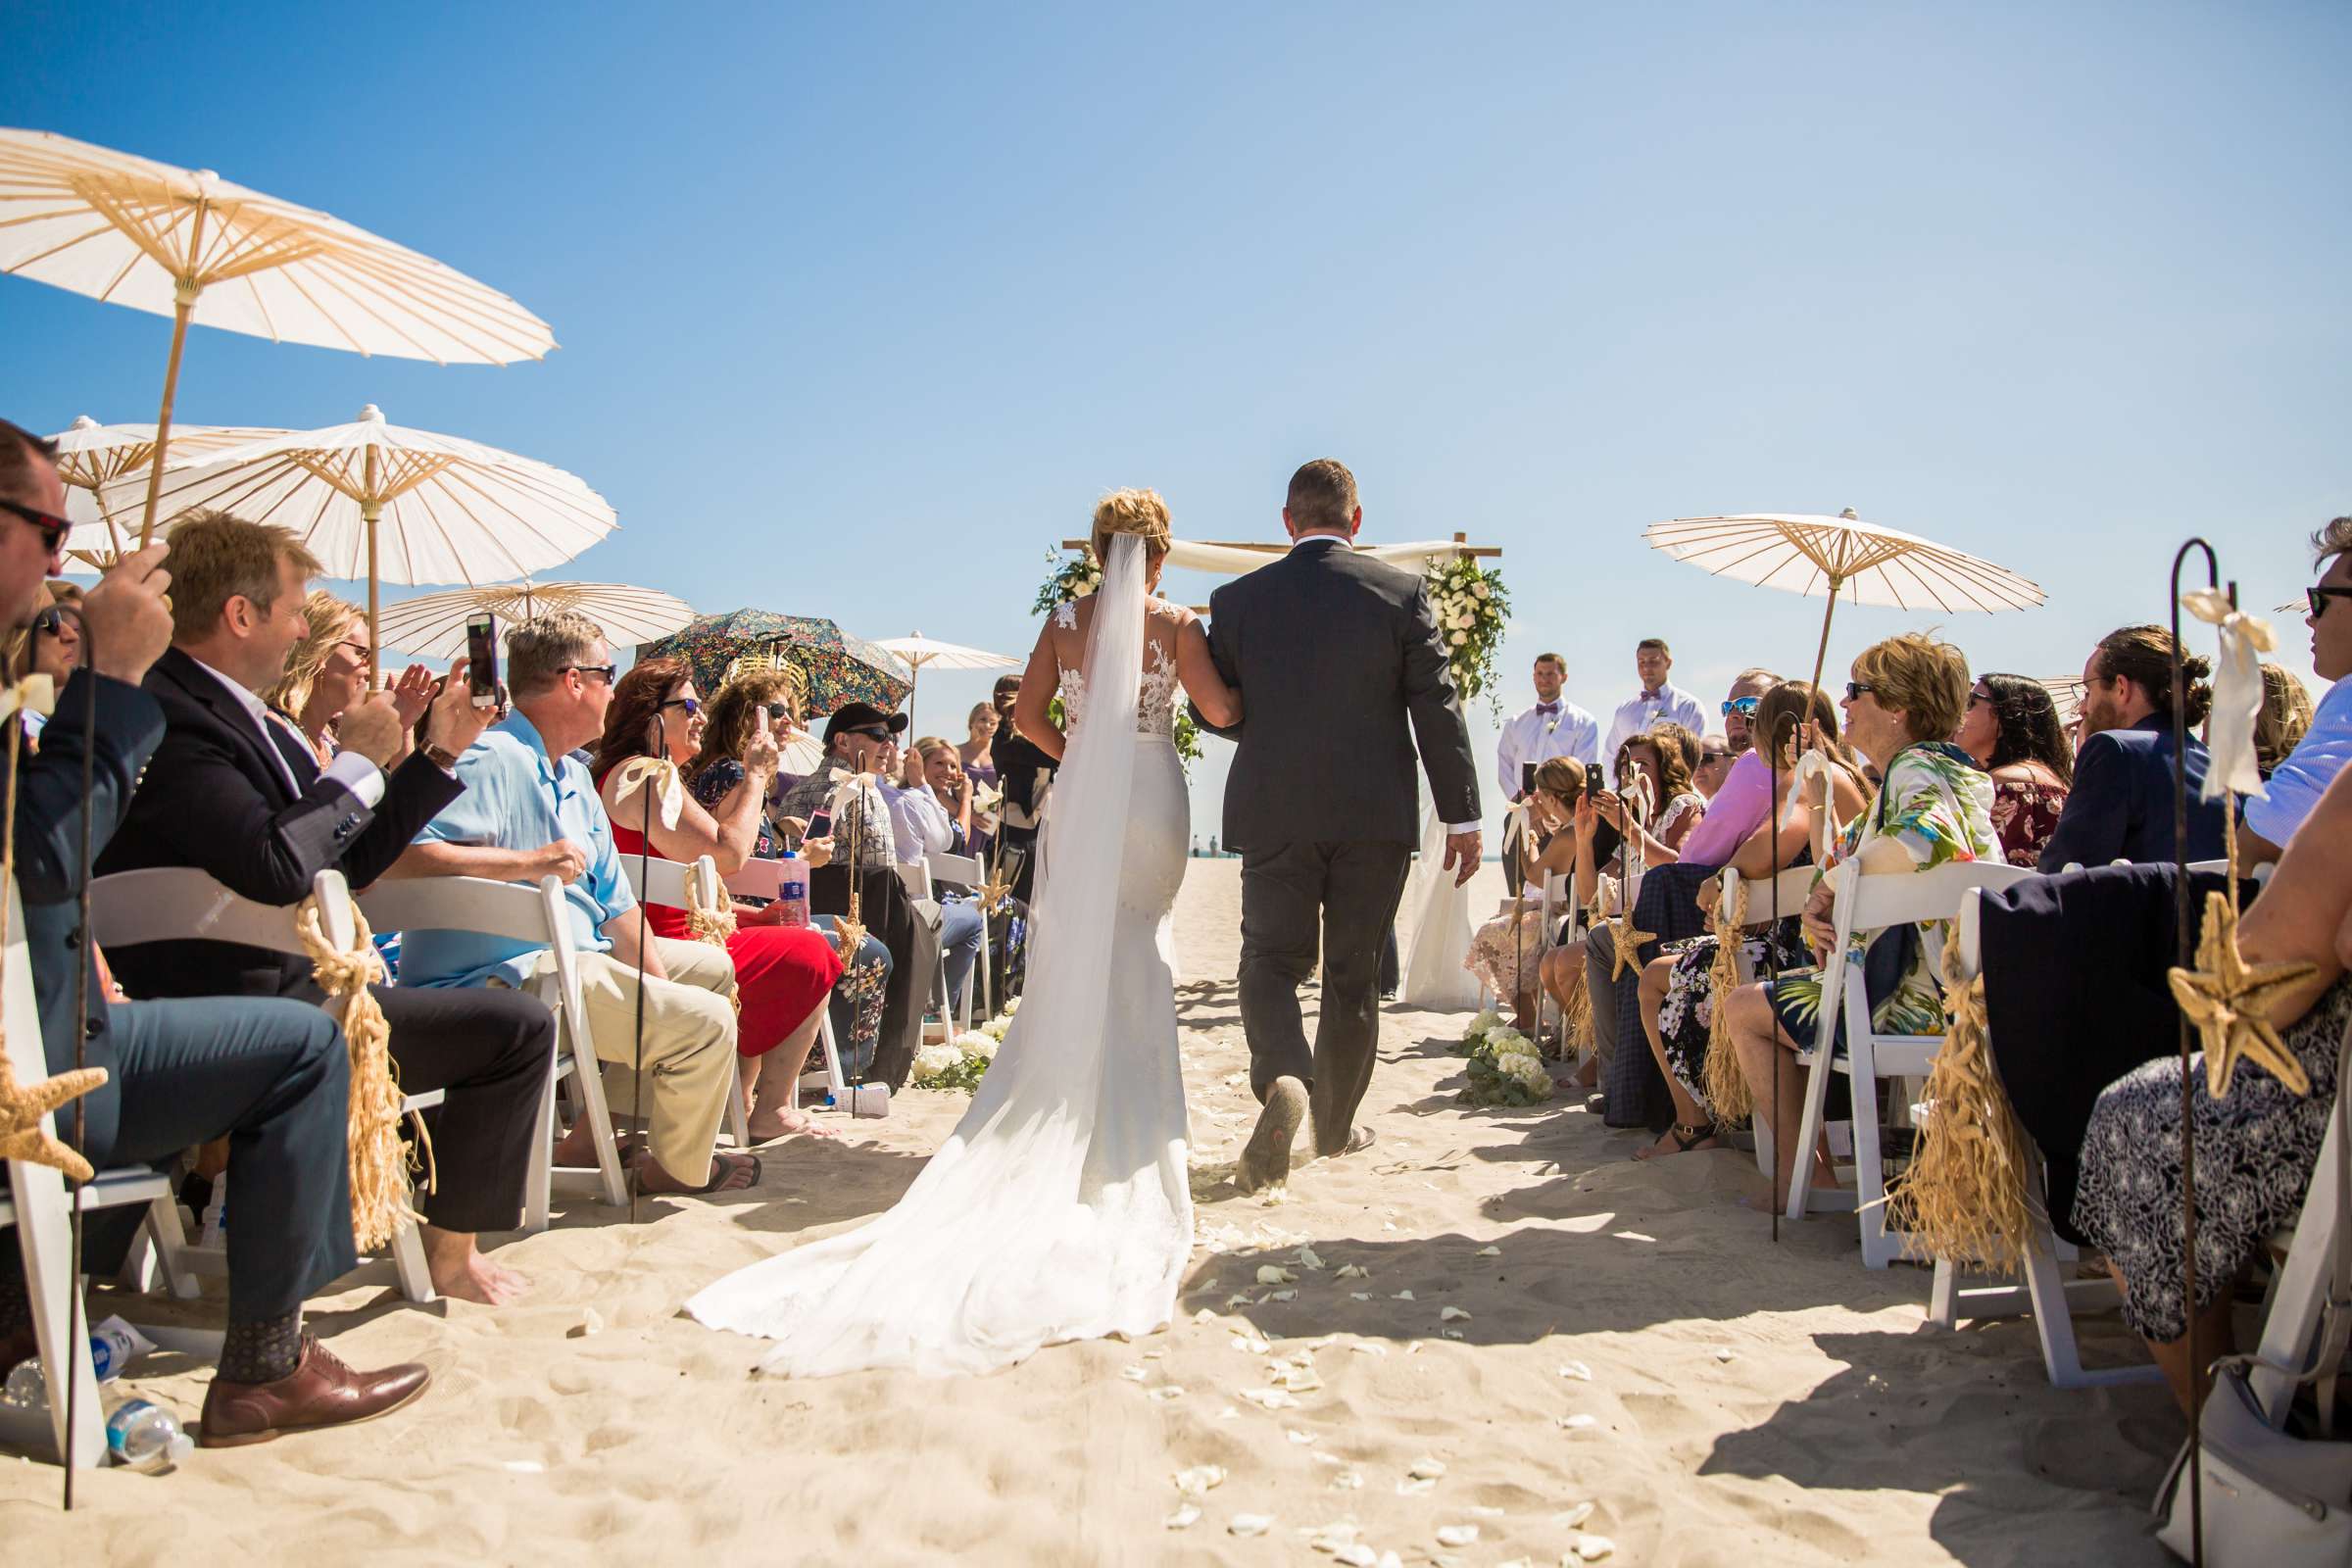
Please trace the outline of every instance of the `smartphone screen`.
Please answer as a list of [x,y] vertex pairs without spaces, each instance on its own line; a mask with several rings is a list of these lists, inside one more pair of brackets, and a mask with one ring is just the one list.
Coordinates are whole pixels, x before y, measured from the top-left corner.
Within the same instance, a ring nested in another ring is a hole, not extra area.
[[1523,796],[1532,795],[1537,787],[1538,763],[1531,761],[1522,762],[1521,775],[1522,780],[1521,791]]
[[473,707],[490,708],[497,706],[499,685],[497,628],[496,617],[486,614],[468,616],[466,623],[468,681]]
[[832,820],[829,808],[821,806],[812,810],[805,838],[820,839],[828,837],[832,830]]

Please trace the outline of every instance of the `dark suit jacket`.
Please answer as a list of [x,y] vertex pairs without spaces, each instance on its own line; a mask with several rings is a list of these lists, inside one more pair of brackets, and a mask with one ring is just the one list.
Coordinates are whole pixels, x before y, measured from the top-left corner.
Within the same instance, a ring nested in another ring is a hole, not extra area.
[[1210,647],[1221,676],[1243,693],[1244,721],[1234,729],[1214,729],[1194,709],[1195,721],[1239,743],[1224,795],[1223,825],[1227,847],[1263,852],[1288,843],[1371,841],[1415,844],[1419,839],[1415,741],[1442,820],[1468,823],[1481,817],[1478,771],[1422,578],[1355,552],[1337,539],[1298,545],[1285,557],[1222,586],[1211,595]]
[[[43,732],[39,756],[24,758],[15,801],[16,871],[48,1067],[53,1074],[74,1068],[77,1041],[83,1045],[83,1065],[109,1069],[110,1081],[78,1102],[85,1107],[86,1149],[102,1159],[114,1144],[120,1102],[117,1065],[108,1034],[109,1008],[89,953],[78,935],[81,835],[86,814],[93,855],[107,845],[165,728],[155,700],[129,684],[79,670],[66,684]],[[75,972],[87,976],[87,1016],[74,1014]],[[91,792],[84,802],[81,777],[85,756],[92,764]],[[72,1104],[60,1112],[60,1127],[71,1139]],[[86,707],[95,696],[94,723]]]
[[[339,868],[355,891],[372,884],[464,786],[416,754],[390,774],[382,801],[371,810],[338,782],[321,778],[315,759],[289,735],[277,750],[304,788],[293,794],[247,710],[208,671],[173,648],[149,672],[144,687],[163,710],[167,726],[151,774],[99,863],[100,874],[161,866],[196,866],[243,897],[274,906],[300,902],[320,869]],[[301,958],[230,944],[187,941],[143,944],[109,955],[119,977],[132,995],[144,998],[237,994],[270,996],[289,994],[309,981],[310,965]]]
[[[2155,719],[2150,727],[2104,731],[2087,738],[2077,755],[2072,787],[2055,831],[2039,857],[2039,870],[2053,874],[2073,862],[2092,869],[2122,858],[2136,863],[2171,862],[2175,858],[2173,748],[2169,719]],[[2185,860],[2219,859],[2224,854],[2223,803],[2200,800],[2208,757],[2204,746],[2191,735],[2183,759],[2188,801],[2188,840]]]

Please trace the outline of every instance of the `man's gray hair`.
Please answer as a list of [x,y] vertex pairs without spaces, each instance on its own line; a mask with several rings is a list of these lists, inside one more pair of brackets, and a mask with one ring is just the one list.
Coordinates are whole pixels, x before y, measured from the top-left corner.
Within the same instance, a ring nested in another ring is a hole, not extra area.
[[2339,515],[2313,533],[2312,543],[2317,561],[2324,564],[2337,557],[2352,554],[2352,515]]
[[600,625],[577,611],[560,611],[513,628],[507,636],[507,680],[512,697],[521,699],[535,696],[552,686],[565,669],[585,662],[606,639]]

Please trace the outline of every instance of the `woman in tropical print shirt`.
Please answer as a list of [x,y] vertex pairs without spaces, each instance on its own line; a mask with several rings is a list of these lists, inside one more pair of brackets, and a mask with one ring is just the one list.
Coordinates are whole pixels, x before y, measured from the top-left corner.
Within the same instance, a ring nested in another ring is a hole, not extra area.
[[[1856,858],[1866,874],[1929,870],[1951,861],[2004,858],[1991,819],[1992,784],[1973,760],[1949,742],[1964,715],[1971,687],[1965,659],[1957,649],[1923,635],[1905,634],[1874,645],[1854,661],[1843,704],[1846,740],[1878,767],[1884,783],[1862,815],[1849,824],[1815,884],[1802,918],[1808,946],[1827,962],[1835,934],[1830,869]],[[1756,1105],[1772,1126],[1780,1167],[1776,1192],[1786,1192],[1792,1173],[1806,1074],[1791,1069],[1779,1054],[1814,1044],[1822,994],[1822,971],[1816,967],[1740,989],[1732,999],[1730,1027]],[[1938,920],[1850,939],[1849,956],[1860,957],[1875,1031],[1899,1034],[1941,1034],[1944,1016],[1936,966],[1950,921]],[[1825,1160],[1816,1167],[1816,1185],[1836,1185]]]

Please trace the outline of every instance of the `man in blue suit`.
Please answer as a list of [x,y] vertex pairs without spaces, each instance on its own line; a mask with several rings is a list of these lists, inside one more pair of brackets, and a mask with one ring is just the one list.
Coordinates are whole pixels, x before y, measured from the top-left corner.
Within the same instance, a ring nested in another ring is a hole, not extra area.
[[[2120,629],[2101,641],[2085,664],[2081,709],[2082,735],[2075,761],[2073,788],[2038,863],[2043,872],[2057,872],[2072,863],[2097,867],[2118,859],[2141,863],[2172,861],[2176,857],[2172,674],[2174,640],[2162,626],[2142,625]],[[2183,663],[2184,770],[2188,800],[2186,860],[2215,859],[2224,855],[2224,805],[2200,799],[2208,754],[2196,735],[2211,704],[2210,662],[2191,655]]]

